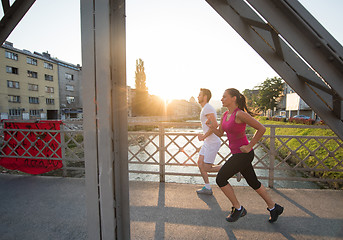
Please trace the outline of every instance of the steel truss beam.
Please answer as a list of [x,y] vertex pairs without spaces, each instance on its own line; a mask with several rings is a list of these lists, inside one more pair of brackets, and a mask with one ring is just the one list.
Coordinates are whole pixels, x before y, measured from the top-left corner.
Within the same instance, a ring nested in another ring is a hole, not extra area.
[[2,44],[8,37],[13,30],[33,4],[34,4],[35,0],[16,0],[11,6],[9,0],[2,0],[2,4],[4,15],[1,20],[0,23],[0,42],[1,46]]
[[295,0],[215,0],[206,0],[233,28],[299,95],[325,122],[342,140],[343,138],[342,106],[343,86],[343,48],[307,11],[302,5]]

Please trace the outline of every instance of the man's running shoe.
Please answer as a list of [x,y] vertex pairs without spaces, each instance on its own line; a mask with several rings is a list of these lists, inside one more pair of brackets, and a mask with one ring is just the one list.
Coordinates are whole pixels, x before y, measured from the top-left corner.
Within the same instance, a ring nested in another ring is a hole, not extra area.
[[196,191],[198,194],[203,194],[212,195],[213,194],[212,189],[207,189],[204,185],[204,187]]
[[242,178],[242,175],[239,171],[236,175],[236,178],[237,182],[240,182]]

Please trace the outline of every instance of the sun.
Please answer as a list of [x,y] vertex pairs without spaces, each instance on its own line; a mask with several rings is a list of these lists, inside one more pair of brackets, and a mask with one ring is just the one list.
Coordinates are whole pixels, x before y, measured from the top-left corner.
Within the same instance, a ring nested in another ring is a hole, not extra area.
[[149,92],[150,94],[158,96],[166,102],[164,103],[169,103],[173,101],[174,100],[184,100],[188,101],[192,96],[191,92],[186,88],[180,88],[179,86],[172,84],[166,84],[163,86],[159,85],[158,87],[157,85],[149,87]]
[[170,102],[174,99],[176,98],[174,89],[160,88],[157,90],[155,90],[153,94],[158,96],[162,99],[163,99],[166,104],[169,102]]
[[159,95],[165,102],[166,103],[170,102],[170,101],[174,100],[174,96],[171,95],[173,94],[167,93],[166,92],[164,93],[159,94]]

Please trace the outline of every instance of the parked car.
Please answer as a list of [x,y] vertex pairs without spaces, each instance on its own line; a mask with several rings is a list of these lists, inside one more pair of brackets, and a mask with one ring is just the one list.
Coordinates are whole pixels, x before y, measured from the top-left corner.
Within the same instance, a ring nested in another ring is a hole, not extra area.
[[274,121],[286,122],[287,121],[286,116],[280,115],[275,115],[270,119]]
[[301,119],[306,119],[306,120],[311,118],[305,115],[296,115],[290,118]]

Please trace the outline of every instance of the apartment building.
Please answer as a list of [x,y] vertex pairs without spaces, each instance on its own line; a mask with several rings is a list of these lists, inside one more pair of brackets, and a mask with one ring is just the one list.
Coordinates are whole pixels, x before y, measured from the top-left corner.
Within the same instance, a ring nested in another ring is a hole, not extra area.
[[305,115],[311,117],[312,119],[316,119],[317,118],[315,113],[300,97],[289,85],[285,83],[284,86],[284,91],[283,95],[284,95],[283,101],[280,101],[280,105],[284,111],[286,117],[292,117],[296,115]]
[[76,65],[60,60],[56,58],[51,58],[50,54],[46,53],[43,53],[43,56],[52,60],[57,64],[58,68],[58,73],[59,95],[60,109],[61,119],[82,118],[83,116],[82,99],[81,95],[82,87],[81,80],[82,73],[80,65]]
[[6,41],[0,48],[0,114],[1,119],[21,119],[25,120],[34,119],[59,119],[59,108],[60,104],[59,97],[58,72],[58,67],[57,63],[39,53],[32,53],[27,50],[21,50],[14,48],[12,43]]
[[185,100],[173,100],[168,104],[167,109],[167,115],[171,116],[184,117],[198,117],[200,113],[201,109],[200,105],[198,103],[194,102],[189,102]]

